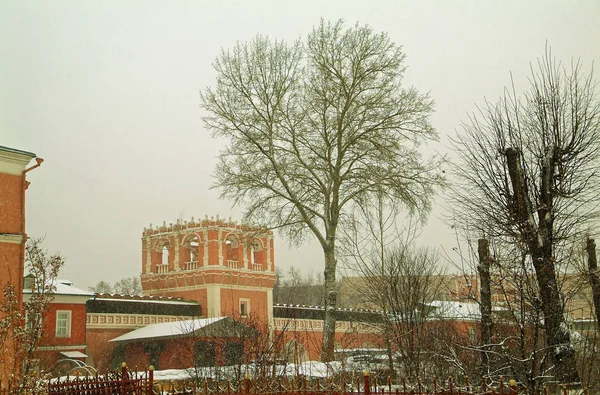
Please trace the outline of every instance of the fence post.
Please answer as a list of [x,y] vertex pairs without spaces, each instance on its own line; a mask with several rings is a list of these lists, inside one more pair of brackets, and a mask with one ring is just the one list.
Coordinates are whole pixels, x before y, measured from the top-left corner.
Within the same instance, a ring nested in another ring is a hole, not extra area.
[[151,394],[153,393],[154,381],[154,366],[152,365],[151,364],[148,368],[148,388],[149,392],[147,393]]
[[366,369],[363,373],[364,377],[364,393],[367,395],[371,394],[370,393],[370,372],[367,370]]
[[438,387],[437,378],[438,377],[434,376],[433,381],[434,395],[437,395],[438,393]]
[[517,395],[517,382],[515,379],[511,379],[510,381],[509,379],[510,393],[512,395]]
[[246,394],[250,393],[250,377],[249,373],[245,373],[244,377],[244,381],[245,385],[244,384]]
[[121,385],[120,394],[125,395],[126,395],[126,378],[127,366],[126,362],[122,362],[121,367]]
[[448,379],[449,387],[449,394],[452,395],[454,394],[453,381],[452,375],[451,377],[450,375]]

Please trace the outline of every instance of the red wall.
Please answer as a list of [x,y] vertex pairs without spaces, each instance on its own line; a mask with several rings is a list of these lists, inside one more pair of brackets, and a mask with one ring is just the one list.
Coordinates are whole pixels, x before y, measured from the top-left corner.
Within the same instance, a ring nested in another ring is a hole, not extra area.
[[[43,326],[44,329],[40,343],[40,346],[53,346],[76,345],[84,345],[86,341],[86,308],[85,304],[50,303],[44,315]],[[56,337],[56,312],[59,310],[66,310],[71,311],[71,337]]]
[[[86,355],[88,355],[87,363],[102,372],[110,370],[113,359],[114,353],[118,345],[116,342],[108,342],[112,339],[132,331],[134,329],[115,329],[104,328],[100,329],[87,329],[86,350]],[[125,358],[116,358],[121,360],[117,360],[116,363],[119,364],[126,361]]]
[[255,291],[231,288],[221,288],[220,292],[221,304],[221,315],[228,316],[235,318],[239,318],[239,299],[250,299],[250,316],[260,321],[266,322],[269,315],[266,293],[265,291]]
[[0,233],[7,233],[18,234],[23,233],[24,229],[22,229],[23,202],[22,195],[22,181],[23,177],[19,176],[0,173],[0,195],[3,199],[0,199]]
[[[3,291],[9,282],[15,289],[18,303],[22,304],[24,260],[24,244],[26,239],[24,225],[25,218],[24,195],[24,188],[25,177],[0,173],[0,233],[23,235],[23,244],[7,243],[0,243],[0,287]],[[0,381],[6,383],[10,375],[14,374],[13,366],[20,366],[19,362],[15,360],[14,346],[12,334],[10,332],[3,345],[4,348],[0,354]],[[0,303],[4,303],[2,292],[0,292]]]

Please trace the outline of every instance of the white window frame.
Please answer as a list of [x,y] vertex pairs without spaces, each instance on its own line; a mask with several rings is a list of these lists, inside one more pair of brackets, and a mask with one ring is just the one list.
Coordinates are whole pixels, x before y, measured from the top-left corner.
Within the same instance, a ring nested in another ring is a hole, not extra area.
[[[250,314],[250,299],[246,298],[240,298],[239,301],[238,306],[238,310],[240,317],[245,318],[249,316]],[[242,314],[242,307],[241,309],[242,304],[244,304],[246,305],[246,309],[245,314]]]
[[[71,336],[71,331],[72,311],[70,310],[57,310],[56,313],[56,323],[55,334],[57,338],[70,338]],[[59,327],[59,315],[66,314],[66,319],[61,319],[60,318],[61,322],[66,320],[66,326],[63,328],[64,327]],[[64,329],[66,333],[59,333],[59,329]]]
[[33,328],[34,323],[40,325],[38,326],[43,327],[43,316],[39,313],[34,314],[30,314],[30,312],[26,311],[25,314],[25,328],[28,330],[34,329]]

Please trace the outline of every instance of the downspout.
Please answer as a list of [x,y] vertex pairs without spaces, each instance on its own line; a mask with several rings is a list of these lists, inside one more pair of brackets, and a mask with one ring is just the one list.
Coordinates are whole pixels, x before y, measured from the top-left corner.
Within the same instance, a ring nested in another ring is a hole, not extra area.
[[36,164],[24,170],[22,177],[21,209],[21,227],[23,239],[21,245],[21,250],[19,266],[19,273],[18,278],[19,290],[18,294],[19,306],[22,307],[23,301],[23,293],[22,284],[24,276],[25,254],[25,247],[27,239],[27,235],[25,231],[25,192],[30,184],[26,180],[26,173],[40,166],[44,160],[43,158],[35,157]]

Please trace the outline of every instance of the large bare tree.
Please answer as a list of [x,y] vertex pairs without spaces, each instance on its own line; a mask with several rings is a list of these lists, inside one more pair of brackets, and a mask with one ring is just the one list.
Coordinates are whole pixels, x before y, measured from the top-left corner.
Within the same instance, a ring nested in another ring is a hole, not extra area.
[[427,212],[434,186],[440,182],[436,160],[423,160],[418,149],[420,143],[437,137],[428,119],[434,108],[432,100],[414,88],[402,88],[405,55],[385,33],[376,33],[366,26],[344,27],[343,22],[330,23],[321,21],[303,42],[290,44],[260,36],[222,52],[214,63],[217,76],[216,88],[206,88],[201,96],[205,125],[215,136],[227,139],[229,144],[221,153],[216,170],[216,186],[221,189],[223,197],[246,207],[245,220],[282,230],[292,243],[301,243],[309,234],[315,236],[323,249],[325,264],[325,314],[322,360],[333,359],[336,296],[336,243],[338,231],[352,205],[369,199],[382,191],[386,200],[401,203],[412,211]]
[[573,349],[564,316],[562,296],[558,287],[556,266],[569,255],[570,245],[575,240],[581,240],[597,214],[599,170],[598,155],[600,151],[600,107],[592,74],[583,73],[580,63],[573,63],[567,69],[554,59],[549,51],[531,69],[529,90],[519,97],[514,88],[506,91],[497,103],[488,102],[464,124],[453,145],[458,157],[453,169],[458,181],[452,192],[452,204],[456,209],[456,226],[477,230],[475,237],[507,238],[519,248],[524,250],[534,271],[540,296],[546,340],[553,369],[548,372],[561,382],[578,382]]

